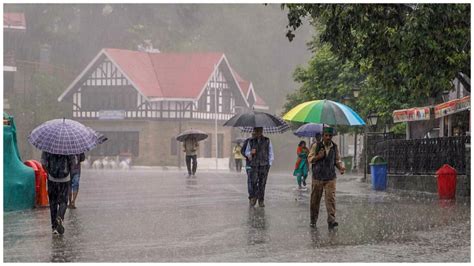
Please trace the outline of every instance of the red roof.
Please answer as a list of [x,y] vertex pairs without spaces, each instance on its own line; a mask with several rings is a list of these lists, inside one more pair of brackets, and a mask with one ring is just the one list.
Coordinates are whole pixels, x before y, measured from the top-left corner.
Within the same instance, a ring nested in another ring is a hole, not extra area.
[[131,80],[145,96],[150,97],[181,98],[197,98],[208,81],[216,66],[223,57],[223,53],[151,53],[136,51],[116,49],[104,49],[109,58],[118,65],[125,75],[127,75]]
[[240,75],[233,69],[231,69],[235,77],[239,84],[240,88],[241,88],[243,93],[244,93],[245,97],[247,97],[251,82],[247,81],[240,77]]
[[[233,68],[232,71],[242,90],[246,98],[249,92],[250,88],[251,82],[244,80]],[[255,101],[255,105],[262,106],[267,106],[265,102],[254,90],[255,95],[256,97]]]
[[23,13],[4,13],[4,28],[15,27],[26,29],[26,22],[25,17]]
[[264,100],[258,95],[257,94],[256,92],[255,94],[256,98],[255,105],[262,106],[267,106]]

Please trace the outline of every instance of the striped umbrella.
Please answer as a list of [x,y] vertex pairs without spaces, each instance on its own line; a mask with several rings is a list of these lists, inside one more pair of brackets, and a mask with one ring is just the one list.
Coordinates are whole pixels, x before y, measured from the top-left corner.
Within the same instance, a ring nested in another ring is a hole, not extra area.
[[341,125],[358,126],[365,125],[365,123],[361,117],[354,111],[346,105],[336,102],[328,100],[315,100],[302,103],[292,109],[283,116],[283,119],[296,122],[308,122],[333,125]]
[[[289,130],[291,128],[290,127],[282,118],[275,116],[275,117],[280,123],[279,125],[263,127],[263,133],[266,134],[280,134],[285,132]],[[254,129],[254,127],[240,127],[241,132],[248,133],[252,133]]]

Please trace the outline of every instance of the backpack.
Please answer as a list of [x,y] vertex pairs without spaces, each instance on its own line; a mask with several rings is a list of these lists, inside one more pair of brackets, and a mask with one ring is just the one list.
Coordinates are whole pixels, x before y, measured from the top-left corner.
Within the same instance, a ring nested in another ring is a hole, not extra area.
[[52,177],[60,179],[65,178],[69,175],[70,169],[70,165],[69,156],[66,155],[48,154],[46,169],[47,171]]

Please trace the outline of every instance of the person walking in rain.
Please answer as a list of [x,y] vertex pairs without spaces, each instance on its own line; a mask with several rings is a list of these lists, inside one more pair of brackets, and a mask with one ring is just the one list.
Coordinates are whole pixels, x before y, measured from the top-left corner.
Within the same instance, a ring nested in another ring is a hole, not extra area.
[[[195,174],[197,169],[197,150],[199,146],[197,139],[194,137],[189,137],[184,140],[183,147],[184,151],[186,155],[186,164],[188,172],[188,176],[194,176],[195,178]],[[192,161],[192,169],[191,166],[191,159]]]
[[313,147],[313,145],[318,145],[316,144],[320,143],[322,138],[321,133],[316,133],[314,139],[313,137],[313,141],[310,146],[310,151]]
[[245,155],[246,149],[250,140],[253,138],[255,138],[255,132],[252,132],[251,137],[247,138],[243,143],[241,150],[241,152],[242,156],[246,159],[246,163],[245,168],[247,175],[247,184],[248,186],[249,202],[254,195],[254,189],[252,185],[251,178],[252,167],[251,167],[249,158],[251,158]]
[[308,157],[310,162],[313,163],[312,186],[310,205],[310,226],[315,228],[318,217],[321,198],[324,190],[325,196],[325,202],[328,215],[327,219],[328,227],[331,230],[338,226],[335,215],[336,211],[336,201],[335,197],[336,185],[336,175],[335,168],[339,168],[340,174],[344,174],[345,168],[341,162],[337,145],[331,140],[334,133],[334,128],[330,127],[325,127],[323,130],[323,141],[312,147]]
[[81,164],[85,159],[85,155],[86,154],[83,153],[76,155],[71,155],[70,158],[70,169],[71,183],[69,195],[69,208],[72,209],[76,209],[75,203],[79,190],[79,184],[81,172]]
[[305,188],[306,186],[306,179],[308,175],[308,160],[307,160],[309,152],[308,148],[306,147],[306,143],[305,141],[301,141],[298,146],[296,151],[297,155],[297,159],[294,170],[293,175],[296,176],[298,187],[298,189],[303,189],[302,184]]
[[243,156],[241,152],[242,146],[241,148],[240,143],[238,143],[234,146],[233,150],[233,154],[235,162],[236,170],[236,171],[240,173],[242,168],[242,161],[244,156]]
[[268,173],[274,158],[273,149],[272,144],[269,138],[263,136],[263,128],[261,127],[254,128],[255,136],[254,138],[250,139],[246,147],[245,155],[250,161],[251,170],[250,179],[252,190],[253,190],[251,195],[249,195],[249,201],[250,206],[255,206],[257,199],[259,207],[264,207],[264,196]]
[[64,234],[65,228],[64,230],[63,222],[67,207],[70,184],[71,179],[69,174],[70,168],[70,155],[57,155],[42,151],[41,162],[48,175],[48,180],[47,185],[51,219],[52,231],[54,235],[60,234],[60,235]]

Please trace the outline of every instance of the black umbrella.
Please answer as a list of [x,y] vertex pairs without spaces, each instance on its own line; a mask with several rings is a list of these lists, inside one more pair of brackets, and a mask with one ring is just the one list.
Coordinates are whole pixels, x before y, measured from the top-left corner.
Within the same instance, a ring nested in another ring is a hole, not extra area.
[[251,112],[237,114],[224,123],[224,126],[239,127],[252,127],[252,128],[256,127],[271,128],[276,127],[285,126],[286,123],[281,119],[273,115],[264,112],[254,111],[249,111]]
[[[290,129],[290,126],[282,119],[278,117],[276,118],[279,119],[281,123],[281,125],[274,127],[263,127],[263,133],[266,134],[280,134]],[[254,129],[253,127],[240,127],[241,132],[248,133],[252,133]]]
[[181,142],[183,142],[188,138],[192,137],[199,141],[206,139],[208,136],[208,134],[200,130],[194,129],[190,129],[185,131],[184,131],[177,136],[176,137],[177,140]]

